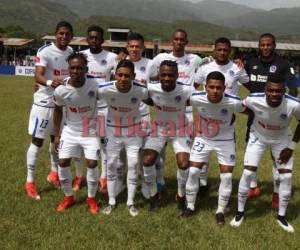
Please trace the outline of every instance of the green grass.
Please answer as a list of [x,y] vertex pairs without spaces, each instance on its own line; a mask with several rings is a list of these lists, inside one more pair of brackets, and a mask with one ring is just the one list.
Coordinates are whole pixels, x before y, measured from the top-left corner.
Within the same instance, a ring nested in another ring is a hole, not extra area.
[[[43,147],[37,166],[37,184],[41,197],[41,201],[34,201],[26,197],[24,189],[26,170],[26,153],[30,140],[27,131],[29,111],[31,106],[34,83],[32,78],[9,76],[0,76],[0,102],[2,113],[0,120],[1,128],[0,156],[1,160],[0,174],[1,178],[0,223],[0,249],[201,249],[299,249],[300,223],[299,215],[300,209],[300,174],[298,169],[300,157],[298,145],[295,155],[295,171],[293,181],[293,195],[288,210],[287,218],[297,231],[293,234],[287,234],[278,226],[275,220],[276,213],[270,209],[272,187],[271,174],[271,164],[268,151],[263,159],[259,173],[260,184],[263,195],[255,200],[248,201],[246,218],[242,226],[238,229],[231,228],[228,223],[237,208],[237,187],[242,168],[244,137],[246,126],[246,117],[238,114],[237,119],[238,156],[234,177],[233,191],[226,217],[226,225],[222,228],[216,225],[214,215],[217,204],[217,193],[219,182],[219,173],[215,156],[212,157],[209,174],[210,196],[197,202],[197,214],[192,218],[185,220],[177,218],[178,213],[174,200],[176,189],[176,170],[175,159],[170,148],[168,148],[166,167],[167,190],[161,211],[157,214],[149,214],[147,210],[148,206],[138,191],[137,202],[141,214],[134,218],[130,217],[126,209],[125,194],[121,195],[117,209],[111,216],[106,216],[101,213],[94,217],[87,212],[85,201],[86,195],[86,188],[82,189],[76,196],[77,201],[76,205],[62,214],[55,213],[55,208],[64,195],[56,190],[46,182],[46,176],[49,170],[48,141]],[[103,206],[107,203],[105,198],[99,194],[98,198]]]

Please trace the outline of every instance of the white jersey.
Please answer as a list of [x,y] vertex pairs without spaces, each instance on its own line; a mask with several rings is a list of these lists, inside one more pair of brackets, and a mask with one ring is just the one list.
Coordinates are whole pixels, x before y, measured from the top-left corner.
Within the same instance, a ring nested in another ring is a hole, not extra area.
[[207,64],[201,66],[198,70],[195,77],[195,81],[196,83],[205,84],[208,74],[214,71],[218,71],[222,73],[224,75],[225,79],[225,85],[226,87],[225,92],[229,94],[236,95],[238,94],[239,85],[238,82],[242,84],[249,82],[249,77],[244,69],[239,68],[236,64],[231,61],[225,65],[221,65],[217,64],[215,60]]
[[[154,76],[158,75],[160,65],[162,61],[167,60],[175,61],[177,63],[178,67],[178,77],[177,81],[181,82],[190,86],[194,86],[195,78],[195,74],[199,67],[202,62],[202,60],[198,55],[185,53],[183,57],[178,57],[174,56],[172,52],[170,53],[161,53],[156,56],[153,60],[153,66],[152,75],[150,76]],[[188,112],[192,112],[192,108],[187,106],[186,111]]]
[[162,89],[160,82],[150,82],[148,85],[149,96],[153,101],[156,112],[156,123],[162,126],[166,126],[167,123],[171,122],[176,124],[176,128],[187,125],[187,119],[185,116],[186,104],[188,100],[192,93],[192,89],[191,87],[180,82],[176,82],[176,86],[174,90],[167,92]]
[[252,94],[246,98],[243,102],[245,106],[254,112],[254,120],[251,129],[258,137],[268,140],[278,140],[278,138],[286,137],[290,135],[291,131],[289,125],[293,116],[298,120],[300,120],[300,99],[287,95],[283,96],[282,103],[277,107],[271,107],[267,104],[266,97],[265,93],[258,93],[256,94]]
[[200,137],[211,140],[219,141],[232,140],[234,139],[234,124],[232,124],[232,120],[234,112],[243,112],[244,108],[240,98],[237,96],[235,96],[224,93],[222,100],[218,103],[212,103],[208,100],[206,92],[202,91],[195,91],[192,95],[190,99],[190,103],[197,108],[198,114],[201,120],[201,133]]
[[98,92],[99,98],[104,98],[108,105],[107,120],[107,126],[114,127],[126,127],[141,123],[141,115],[139,109],[140,103],[148,98],[148,92],[147,87],[139,83],[133,82],[130,91],[126,93],[123,93],[118,90],[116,86],[116,81],[112,81],[98,85]]
[[[66,115],[64,120],[65,124],[64,129],[68,129],[66,130],[78,133],[77,132],[83,133],[87,128],[82,127],[86,125],[83,121],[96,122],[92,119],[96,119],[97,111],[96,113],[97,105],[97,85],[91,83],[89,79],[86,79],[85,83],[81,88],[76,88],[68,84],[69,78],[66,81],[66,85],[61,85],[56,88],[54,92],[54,101],[56,105],[65,107],[65,113]],[[97,131],[89,125],[90,130],[88,132],[93,134]]]
[[[150,81],[151,71],[152,73],[152,60],[145,58],[141,58],[141,60],[137,61],[132,61],[133,65],[134,63],[135,71],[135,81],[139,82],[139,83],[147,85]],[[150,112],[148,105],[144,104],[146,103],[141,103],[140,107],[140,111],[142,116],[148,115]]]
[[[67,58],[73,51],[71,47],[67,47],[66,50],[61,50],[53,43],[49,43],[51,44],[45,45],[38,50],[35,60],[35,66],[40,66],[45,68],[45,78],[49,80],[59,79],[63,80],[69,75]],[[38,84],[38,90],[34,94],[34,104],[41,106],[48,107],[54,107],[53,98],[53,93],[54,89],[51,87]]]
[[[87,49],[80,52],[87,56],[88,64],[88,69],[87,78],[91,79],[91,81],[98,85],[99,83],[108,82],[111,80],[112,71],[114,66],[116,62],[117,55],[114,53],[104,50],[103,49],[100,53],[96,54],[91,53],[90,49]],[[103,100],[98,100],[98,108],[101,109],[105,108],[107,106],[106,102],[102,99]]]

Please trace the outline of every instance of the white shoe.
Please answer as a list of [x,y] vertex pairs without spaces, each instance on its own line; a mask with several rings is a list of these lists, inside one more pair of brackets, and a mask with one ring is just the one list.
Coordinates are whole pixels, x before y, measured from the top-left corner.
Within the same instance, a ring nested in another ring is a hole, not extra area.
[[103,209],[103,214],[108,215],[110,215],[115,208],[115,205],[109,205]]
[[233,219],[231,220],[230,225],[233,227],[239,227],[242,223],[244,219],[244,214],[242,213],[237,213]]
[[138,215],[139,213],[135,206],[133,205],[129,205],[128,208],[130,215],[134,217]]
[[280,227],[287,232],[292,233],[294,233],[294,229],[292,225],[289,224],[286,220],[284,216],[278,216],[277,219],[277,221]]
[[150,199],[150,191],[147,185],[143,180],[142,182],[141,191],[144,198],[146,199]]

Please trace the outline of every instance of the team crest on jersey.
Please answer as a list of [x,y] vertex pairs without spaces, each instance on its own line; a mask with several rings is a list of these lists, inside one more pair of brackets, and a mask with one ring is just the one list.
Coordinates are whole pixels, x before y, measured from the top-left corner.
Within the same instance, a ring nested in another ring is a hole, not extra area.
[[287,118],[287,114],[282,113],[281,115],[280,113],[280,117],[282,120],[286,120]]
[[221,114],[223,115],[227,115],[228,114],[228,110],[224,108],[225,109],[221,109]]
[[107,63],[107,62],[104,58],[101,62],[101,65],[106,65]]
[[255,65],[251,68],[254,70],[255,70],[259,67],[256,65]]
[[95,92],[93,91],[89,91],[88,94],[89,97],[91,98],[95,96]]
[[270,66],[270,71],[269,69],[270,73],[275,73],[277,69],[278,68],[274,65]]
[[233,161],[235,160],[235,155],[231,154],[230,156],[230,160]]
[[115,98],[114,97],[110,99],[112,101],[110,102],[115,102]]
[[229,74],[232,78],[234,76],[234,72],[235,71],[231,70],[230,69]]
[[263,113],[263,111],[257,111],[258,116],[259,115],[262,115]]
[[189,60],[185,60],[185,65],[190,65],[190,61]]
[[156,100],[160,100],[160,97],[158,96],[155,97]]
[[58,59],[58,57],[55,57],[54,60],[57,61]]
[[131,101],[133,104],[137,103],[138,99],[135,97],[133,97],[132,96]]
[[145,72],[146,70],[147,69],[143,66],[141,66],[140,69],[141,72]]
[[180,97],[179,95],[175,97],[175,101],[179,103],[180,101],[181,103],[181,98],[182,100],[181,95]]

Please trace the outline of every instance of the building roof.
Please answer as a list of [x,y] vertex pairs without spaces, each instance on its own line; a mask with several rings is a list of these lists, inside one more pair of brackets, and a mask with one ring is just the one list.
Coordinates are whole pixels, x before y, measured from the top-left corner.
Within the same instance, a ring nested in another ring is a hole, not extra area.
[[7,38],[3,37],[1,38],[0,38],[3,42],[4,46],[23,46],[33,41],[34,39],[17,38]]
[[[231,40],[231,43],[232,47],[243,48],[252,48],[257,49],[258,47],[258,42],[256,41],[245,41]],[[276,43],[276,49],[279,50],[291,50],[296,51],[300,50],[300,44],[286,43]]]

